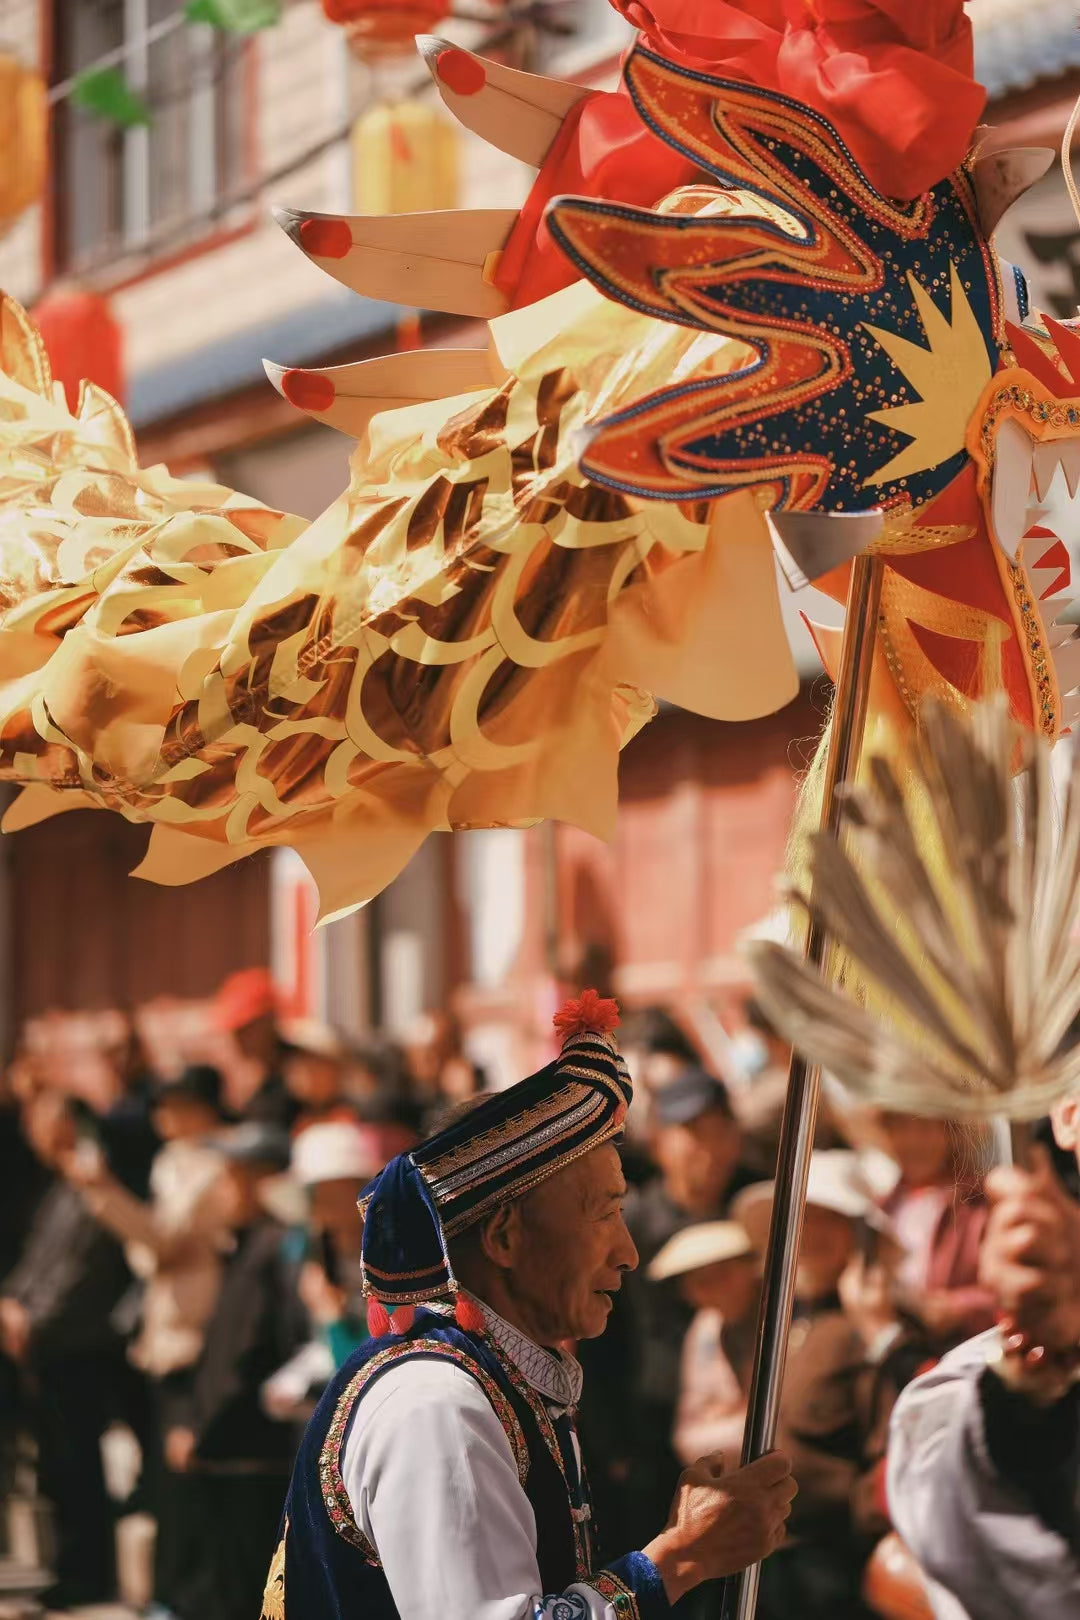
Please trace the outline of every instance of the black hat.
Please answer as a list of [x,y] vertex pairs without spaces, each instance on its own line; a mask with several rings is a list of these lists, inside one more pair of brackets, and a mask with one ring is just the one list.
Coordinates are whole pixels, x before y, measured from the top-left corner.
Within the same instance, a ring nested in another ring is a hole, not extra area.
[[710,1111],[718,1111],[728,1118],[734,1118],[727,1089],[722,1081],[698,1066],[687,1066],[675,1079],[656,1091],[653,1104],[654,1116],[659,1123],[666,1125],[684,1125],[692,1123]]
[[186,1067],[176,1079],[162,1083],[157,1089],[155,1101],[159,1102],[174,1099],[185,1099],[202,1103],[221,1115],[223,1082],[220,1072],[210,1064],[194,1064]]
[[246,1121],[222,1133],[216,1140],[216,1144],[227,1159],[233,1162],[264,1168],[271,1173],[280,1173],[288,1169],[291,1158],[291,1140],[288,1132],[280,1127],[256,1121]]

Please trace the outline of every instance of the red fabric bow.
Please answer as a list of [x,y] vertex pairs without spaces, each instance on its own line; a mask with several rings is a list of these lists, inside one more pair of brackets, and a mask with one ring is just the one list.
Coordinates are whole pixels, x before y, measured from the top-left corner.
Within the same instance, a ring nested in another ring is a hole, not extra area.
[[[822,114],[833,124],[877,190],[890,197],[911,199],[934,185],[964,160],[986,95],[973,78],[972,31],[960,0],[611,0],[617,10],[641,30],[645,44],[671,61],[780,92]],[[596,92],[577,103],[550,150],[504,252],[496,280],[515,308],[534,301],[576,280],[576,270],[561,256],[548,234],[542,215],[552,196],[571,193],[652,207],[668,191],[695,178],[697,171],[642,124],[622,87],[616,92]]]

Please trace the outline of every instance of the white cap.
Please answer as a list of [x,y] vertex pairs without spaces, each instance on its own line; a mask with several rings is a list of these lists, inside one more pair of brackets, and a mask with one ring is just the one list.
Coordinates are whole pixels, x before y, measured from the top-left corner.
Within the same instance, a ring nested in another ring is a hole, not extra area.
[[[892,1224],[876,1203],[871,1186],[865,1176],[857,1154],[849,1150],[837,1149],[816,1152],[811,1159],[806,1204],[829,1210],[855,1221],[862,1220],[884,1234],[892,1236]],[[763,1248],[767,1237],[774,1192],[774,1182],[765,1182],[747,1187],[734,1200],[733,1215],[747,1230],[756,1248]]]
[[292,1169],[294,1177],[304,1186],[310,1187],[329,1180],[353,1179],[360,1183],[366,1182],[378,1174],[382,1167],[375,1134],[358,1123],[331,1121],[311,1125],[301,1130],[294,1140],[292,1151]]
[[688,1273],[728,1260],[748,1256],[754,1252],[749,1236],[741,1225],[734,1221],[714,1221],[695,1224],[678,1232],[662,1246],[648,1267],[646,1274],[651,1281],[659,1281]]

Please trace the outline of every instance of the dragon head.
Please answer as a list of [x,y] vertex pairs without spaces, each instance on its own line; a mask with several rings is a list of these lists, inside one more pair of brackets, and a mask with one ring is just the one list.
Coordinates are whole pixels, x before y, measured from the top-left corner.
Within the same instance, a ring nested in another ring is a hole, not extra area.
[[[719,499],[746,487],[770,511],[845,513],[878,509],[885,515],[879,546],[888,554],[878,645],[880,672],[900,710],[914,713],[929,692],[963,705],[1005,689],[1016,719],[1055,737],[1080,715],[1080,700],[1065,697],[1080,681],[1080,649],[1057,621],[1069,577],[1067,548],[1080,467],[1080,333],[1065,323],[1030,328],[1024,278],[996,257],[974,159],[911,202],[881,196],[824,117],[779,94],[677,66],[639,47],[626,64],[626,85],[643,122],[706,173],[713,185],[655,211],[579,198],[557,198],[548,214],[551,231],[579,270],[607,296],[644,314],[730,337],[745,346],[742,363],[723,374],[689,374],[590,425],[580,465],[593,481],[652,500]],[[842,598],[845,581],[840,571],[822,584]],[[818,640],[828,665],[834,652],[825,634]]]

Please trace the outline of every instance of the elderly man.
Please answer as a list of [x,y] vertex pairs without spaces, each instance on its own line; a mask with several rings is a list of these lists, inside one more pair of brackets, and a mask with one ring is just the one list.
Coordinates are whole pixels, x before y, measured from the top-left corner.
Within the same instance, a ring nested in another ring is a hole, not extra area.
[[649,1620],[704,1579],[725,1575],[765,1556],[781,1541],[794,1487],[786,1460],[775,1456],[727,1474],[714,1456],[684,1474],[667,1523],[647,1546],[603,1567],[595,1553],[589,1496],[573,1422],[582,1376],[563,1344],[602,1333],[622,1276],[638,1259],[621,1214],[625,1187],[616,1147],[632,1092],[627,1072],[610,1039],[617,1009],[588,991],[556,1019],[565,1039],[561,1056],[529,1079],[480,1103],[410,1155],[392,1161],[365,1194],[364,1259],[374,1339],[357,1350],[333,1381],[305,1435],[286,1506],[283,1538],[268,1581],[264,1609],[267,1620],[360,1620],[590,1620]]
[[[932,1599],[938,1620],[1009,1620],[1036,1614],[1040,1620],[1075,1620],[1080,1613],[1080,1208],[1040,1148],[1033,1168],[996,1170],[986,1190],[993,1206],[980,1264],[982,1280],[997,1299],[1003,1325],[962,1345],[907,1390],[894,1411],[887,1492],[896,1526],[933,1582]],[[1051,1122],[1058,1152],[1071,1175],[1080,1161],[1080,1099],[1059,1103]]]

